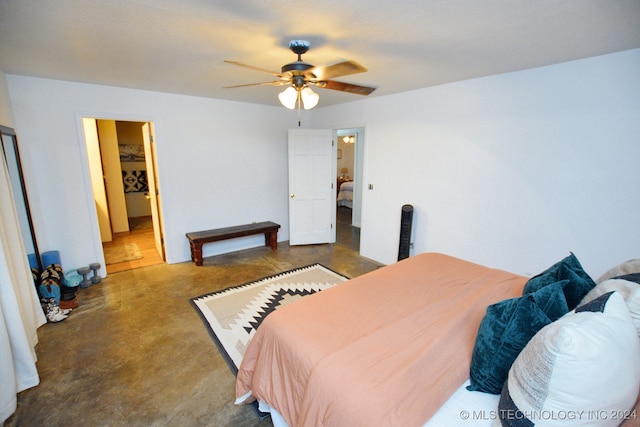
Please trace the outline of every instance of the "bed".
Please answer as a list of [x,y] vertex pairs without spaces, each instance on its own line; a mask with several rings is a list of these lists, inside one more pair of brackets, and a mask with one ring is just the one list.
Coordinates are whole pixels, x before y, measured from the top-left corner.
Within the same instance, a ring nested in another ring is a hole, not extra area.
[[[516,386],[504,387],[501,394],[473,391],[475,353],[490,308],[508,301],[533,301],[538,294],[566,293],[566,280],[552,286],[538,284],[542,290],[523,295],[534,280],[508,272],[483,266],[443,254],[424,253],[382,268],[286,306],[268,315],[249,344],[238,372],[236,384],[236,403],[241,404],[258,400],[261,410],[270,412],[275,426],[425,426],[460,425],[491,426],[501,405],[518,401]],[[626,394],[625,401],[615,401],[613,407],[629,411],[636,400],[640,383],[640,344],[635,326],[620,328],[626,347],[633,348],[620,361],[626,363],[625,375],[631,378],[629,386],[616,383],[617,390],[610,393]],[[508,371],[508,384],[512,385],[512,371],[527,364],[518,359]],[[614,303],[627,306],[617,294],[606,307],[614,307]],[[544,306],[560,307],[547,298]]]
[[338,206],[346,207],[351,208],[353,207],[353,189],[354,181],[348,181],[342,183],[339,188],[337,199]]

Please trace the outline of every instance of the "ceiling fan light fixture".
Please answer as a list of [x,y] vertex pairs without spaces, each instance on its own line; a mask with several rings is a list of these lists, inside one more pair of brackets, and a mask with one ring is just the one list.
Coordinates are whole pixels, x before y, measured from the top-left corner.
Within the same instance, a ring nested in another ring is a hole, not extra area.
[[304,109],[309,110],[315,107],[318,103],[319,99],[319,95],[311,90],[307,85],[301,91],[301,97]]
[[289,49],[297,56],[297,60],[286,64],[281,67],[281,72],[275,72],[262,68],[227,60],[225,62],[274,75],[277,79],[273,81],[226,86],[228,88],[271,85],[276,86],[291,85],[278,94],[279,102],[288,109],[298,109],[298,123],[300,127],[300,115],[302,108],[309,110],[314,108],[319,103],[319,95],[308,86],[313,84],[317,87],[363,95],[369,95],[375,88],[340,82],[331,79],[337,77],[365,72],[366,68],[354,61],[344,61],[328,66],[317,67],[302,60],[302,55],[310,49],[310,42],[303,40],[292,40],[289,45]]
[[282,92],[278,94],[278,98],[283,106],[289,109],[295,109],[297,100],[298,98],[298,94],[296,89],[290,86]]

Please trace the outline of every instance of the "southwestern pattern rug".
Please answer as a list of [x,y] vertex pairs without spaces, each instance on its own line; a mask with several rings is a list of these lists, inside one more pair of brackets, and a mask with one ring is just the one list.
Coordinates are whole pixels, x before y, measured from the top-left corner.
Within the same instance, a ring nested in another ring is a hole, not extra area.
[[235,376],[236,375],[246,348],[255,331],[267,315],[276,309],[303,297],[323,290],[349,279],[319,264],[314,264],[275,275],[242,285],[231,287],[191,299],[191,303],[200,316],[221,353],[227,361]]

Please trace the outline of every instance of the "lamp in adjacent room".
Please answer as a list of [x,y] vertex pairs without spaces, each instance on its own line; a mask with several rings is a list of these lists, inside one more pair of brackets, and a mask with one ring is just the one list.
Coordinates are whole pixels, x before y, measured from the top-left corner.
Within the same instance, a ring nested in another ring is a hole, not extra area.
[[348,175],[348,171],[349,172],[347,167],[342,167],[340,171],[341,173],[341,177],[344,178]]
[[355,137],[353,136],[347,136],[349,135],[343,137],[343,139],[344,143],[348,143],[347,144],[351,143],[355,143]]

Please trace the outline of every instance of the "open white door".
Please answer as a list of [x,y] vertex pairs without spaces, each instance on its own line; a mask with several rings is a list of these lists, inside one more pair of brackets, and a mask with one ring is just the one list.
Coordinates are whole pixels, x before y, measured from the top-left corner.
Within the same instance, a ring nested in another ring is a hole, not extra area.
[[332,226],[335,222],[336,207],[335,194],[335,162],[333,158],[333,130],[301,129],[289,129],[288,138],[289,186],[289,203],[290,245],[299,245],[335,242],[335,230]]
[[142,128],[146,167],[147,171],[147,181],[149,190],[150,202],[155,242],[156,248],[161,258],[165,260],[164,244],[163,239],[163,227],[160,207],[160,194],[157,177],[156,154],[155,145],[151,126],[149,123],[145,123]]

